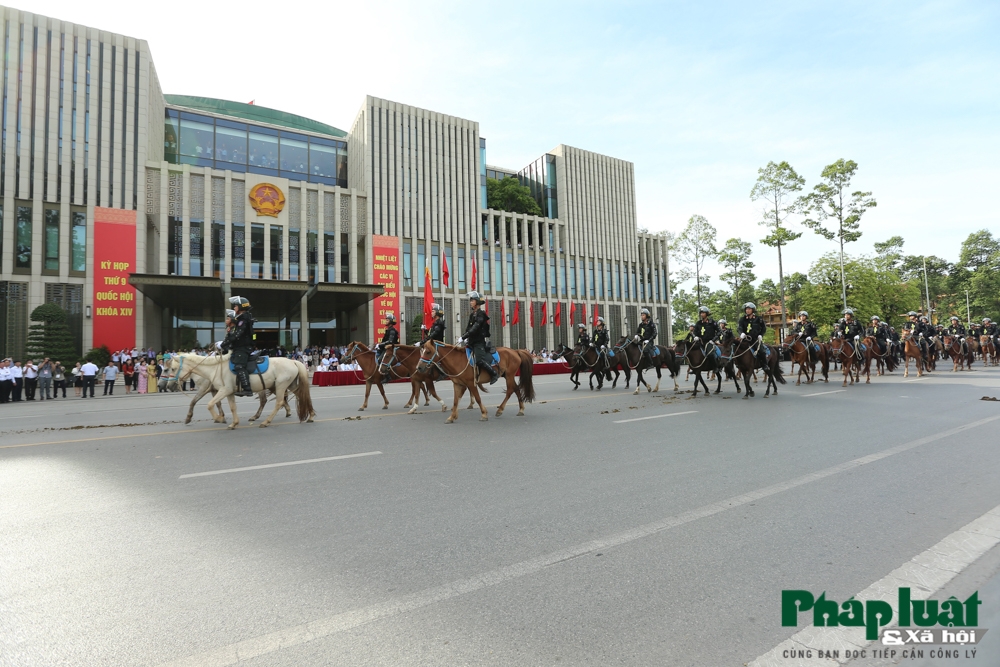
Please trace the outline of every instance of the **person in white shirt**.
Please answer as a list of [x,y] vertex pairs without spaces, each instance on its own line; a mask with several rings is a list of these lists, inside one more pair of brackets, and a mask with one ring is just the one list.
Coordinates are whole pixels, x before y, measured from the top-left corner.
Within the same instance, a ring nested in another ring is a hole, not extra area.
[[22,399],[22,389],[24,388],[23,371],[20,362],[14,362],[12,367],[10,369],[10,378],[12,382],[12,389],[11,400],[14,402],[20,402]]
[[90,397],[94,398],[94,393],[96,377],[99,370],[96,364],[95,364],[90,361],[88,361],[80,368],[83,379],[83,386],[82,399],[87,397],[88,387],[90,393]]
[[[37,385],[37,378],[38,370],[34,363],[34,360],[28,360],[23,367],[23,387],[25,400],[31,401],[35,400],[35,396]],[[19,362],[15,362],[15,366],[20,366]],[[16,400],[20,400],[20,391]]]
[[0,404],[9,402],[12,389],[12,384],[9,364],[9,360],[4,360],[0,361]]

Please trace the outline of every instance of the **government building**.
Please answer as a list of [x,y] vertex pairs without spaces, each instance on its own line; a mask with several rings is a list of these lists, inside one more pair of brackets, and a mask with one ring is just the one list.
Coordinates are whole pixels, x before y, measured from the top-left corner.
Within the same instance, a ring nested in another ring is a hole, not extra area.
[[[395,312],[403,337],[412,343],[415,319],[422,318],[425,268],[429,268],[435,300],[445,308],[449,343],[463,330],[469,307],[465,294],[475,287],[487,299],[495,344],[539,350],[574,341],[576,324],[604,316],[615,338],[636,328],[640,307],[650,308],[666,343],[671,323],[666,239],[637,230],[633,164],[562,144],[516,168],[490,165],[478,122],[367,96],[348,130],[258,105],[162,92],[148,43],[144,41],[0,6],[4,39],[0,219],[0,357],[23,358],[31,311],[43,303],[54,302],[69,312],[70,328],[81,352],[96,346],[174,348],[204,346],[222,338],[228,296],[239,294],[252,301],[260,348],[371,341],[380,334],[385,312]],[[514,178],[530,189],[542,213],[531,215],[489,209],[485,190],[489,179]]]

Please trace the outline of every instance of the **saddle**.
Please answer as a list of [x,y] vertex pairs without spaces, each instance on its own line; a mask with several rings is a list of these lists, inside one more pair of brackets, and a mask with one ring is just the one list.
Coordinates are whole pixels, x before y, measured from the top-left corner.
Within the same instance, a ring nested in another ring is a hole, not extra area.
[[[487,352],[491,352],[493,364],[491,364],[495,367],[499,367],[500,360],[500,356],[498,351],[495,348]],[[471,348],[466,348],[466,352],[469,363],[474,365],[475,361],[473,352]]]
[[[260,375],[268,370],[269,364],[269,357],[267,356],[261,355],[256,357],[251,357],[246,364],[246,369],[249,374],[256,374]],[[229,366],[231,371],[235,373],[234,363],[230,361]]]

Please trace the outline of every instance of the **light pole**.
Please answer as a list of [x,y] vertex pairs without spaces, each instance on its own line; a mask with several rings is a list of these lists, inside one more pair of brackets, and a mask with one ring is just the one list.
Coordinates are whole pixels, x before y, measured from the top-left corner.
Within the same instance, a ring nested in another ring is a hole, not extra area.
[[971,311],[970,306],[969,291],[965,290],[966,295],[967,299],[967,326],[971,325]]
[[926,257],[923,257],[923,269],[925,280],[925,292],[926,298],[929,323],[933,324],[932,308],[931,303],[929,292],[929,286],[926,263]]

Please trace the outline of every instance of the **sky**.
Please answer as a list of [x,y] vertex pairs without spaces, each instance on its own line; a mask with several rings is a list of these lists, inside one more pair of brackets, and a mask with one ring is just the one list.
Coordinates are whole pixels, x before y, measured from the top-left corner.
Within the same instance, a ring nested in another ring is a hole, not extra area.
[[[777,251],[761,244],[760,207],[748,198],[761,166],[786,159],[813,188],[824,166],[844,157],[860,164],[851,189],[871,191],[879,204],[862,218],[862,240],[847,247],[850,253],[873,253],[872,244],[901,234],[908,254],[933,254],[956,261],[962,239],[980,228],[1000,233],[995,197],[1000,185],[1000,2],[717,2],[713,3],[625,2],[324,2],[240,3],[31,0],[30,11],[148,40],[164,92],[251,101],[349,129],[367,94],[478,121],[490,164],[518,169],[561,143],[628,160],[635,165],[638,226],[680,233],[691,214],[702,214],[718,229],[718,246],[733,236],[754,242],[758,278],[777,278]],[[806,271],[817,257],[837,247],[808,230],[784,251],[785,272]],[[713,289],[721,288],[718,266],[707,267]]]

